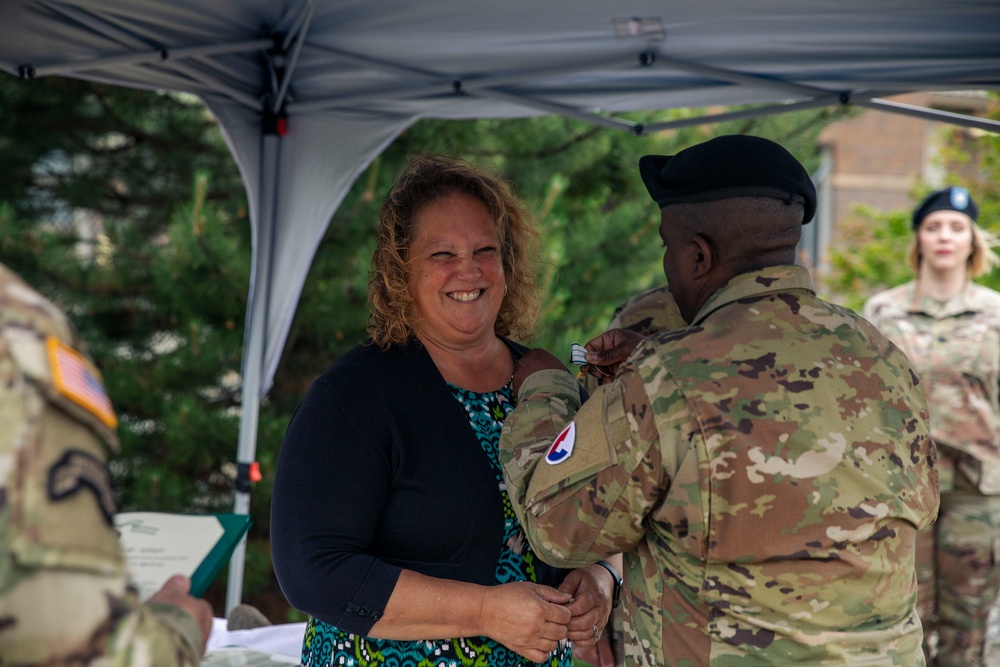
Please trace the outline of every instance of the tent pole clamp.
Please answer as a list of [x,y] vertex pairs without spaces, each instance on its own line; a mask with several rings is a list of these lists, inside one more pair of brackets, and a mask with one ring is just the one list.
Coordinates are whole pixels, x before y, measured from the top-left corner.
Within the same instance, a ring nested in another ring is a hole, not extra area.
[[252,484],[262,480],[262,476],[258,462],[255,461],[251,463],[237,463],[237,474],[235,484],[235,491],[243,493],[250,493]]
[[273,111],[270,96],[266,96],[264,102],[262,112],[262,132],[266,135],[276,135],[284,138],[288,133],[288,114],[284,105],[278,111]]

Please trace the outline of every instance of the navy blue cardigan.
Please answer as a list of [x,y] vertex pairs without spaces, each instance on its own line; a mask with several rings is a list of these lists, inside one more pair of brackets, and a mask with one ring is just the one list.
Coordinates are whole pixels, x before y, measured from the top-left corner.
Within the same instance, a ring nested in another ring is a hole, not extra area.
[[[421,344],[385,351],[366,343],[338,358],[314,383],[292,417],[279,454],[274,483],[271,512],[271,541],[273,564],[281,588],[292,606],[340,629],[364,636],[381,616],[402,568],[430,576],[494,586],[505,521],[495,474],[472,429],[466,414]],[[557,587],[566,573],[536,559],[537,582]],[[518,357],[527,348],[505,340]]]

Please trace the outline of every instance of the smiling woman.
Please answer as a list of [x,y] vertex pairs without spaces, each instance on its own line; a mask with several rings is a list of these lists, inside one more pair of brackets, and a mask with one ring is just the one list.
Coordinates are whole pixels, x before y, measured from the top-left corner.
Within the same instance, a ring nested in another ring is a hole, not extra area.
[[499,432],[514,403],[511,381],[514,365],[527,348],[508,337],[529,338],[539,303],[535,273],[537,238],[533,222],[502,181],[461,160],[429,155],[410,162],[384,200],[369,282],[371,339],[342,356],[314,383],[291,421],[279,457],[272,500],[272,551],[277,577],[290,604],[309,614],[302,664],[448,664],[521,665],[527,660],[559,667],[572,665],[571,642],[592,647],[610,612],[614,580],[597,564],[571,571],[550,567],[536,558],[510,505],[498,460]]
[[[463,387],[486,391],[503,385],[513,372],[513,362],[510,354],[503,354],[502,343],[494,334],[496,319],[504,298],[505,279],[499,241],[489,211],[478,199],[456,192],[428,204],[416,214],[413,240],[410,248],[408,288],[417,316],[414,326],[416,335],[434,359],[446,380]],[[482,352],[483,358],[496,361],[475,369],[467,362],[470,356]]]

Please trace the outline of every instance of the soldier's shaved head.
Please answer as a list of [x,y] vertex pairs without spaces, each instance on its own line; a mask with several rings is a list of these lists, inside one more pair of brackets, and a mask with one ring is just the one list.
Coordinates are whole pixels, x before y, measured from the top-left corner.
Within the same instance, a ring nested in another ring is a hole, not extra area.
[[661,209],[660,236],[667,247],[664,257],[664,269],[671,291],[685,320],[690,322],[705,301],[732,279],[740,274],[770,266],[794,264],[796,246],[800,237],[804,203],[797,197],[782,199],[766,196],[740,196],[704,202],[687,202],[667,205]]
[[736,197],[709,202],[673,204],[664,209],[666,224],[680,224],[688,236],[699,234],[709,241],[728,270],[738,273],[773,265],[794,263],[796,246],[801,236],[801,223],[804,206],[800,198],[785,200],[769,197]]

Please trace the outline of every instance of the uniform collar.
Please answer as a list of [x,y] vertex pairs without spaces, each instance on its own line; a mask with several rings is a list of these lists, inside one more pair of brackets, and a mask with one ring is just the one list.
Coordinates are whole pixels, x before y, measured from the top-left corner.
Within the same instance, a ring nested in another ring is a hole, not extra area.
[[951,317],[971,312],[976,312],[983,309],[984,304],[980,303],[980,288],[974,283],[969,280],[961,291],[943,303],[924,295],[918,295],[918,283],[914,281],[907,285],[906,313],[923,314],[936,319]]
[[699,311],[691,322],[692,326],[699,324],[712,312],[732,302],[765,293],[797,289],[806,290],[815,294],[815,289],[809,273],[805,267],[793,265],[779,265],[741,274],[733,278],[722,288],[712,295]]

